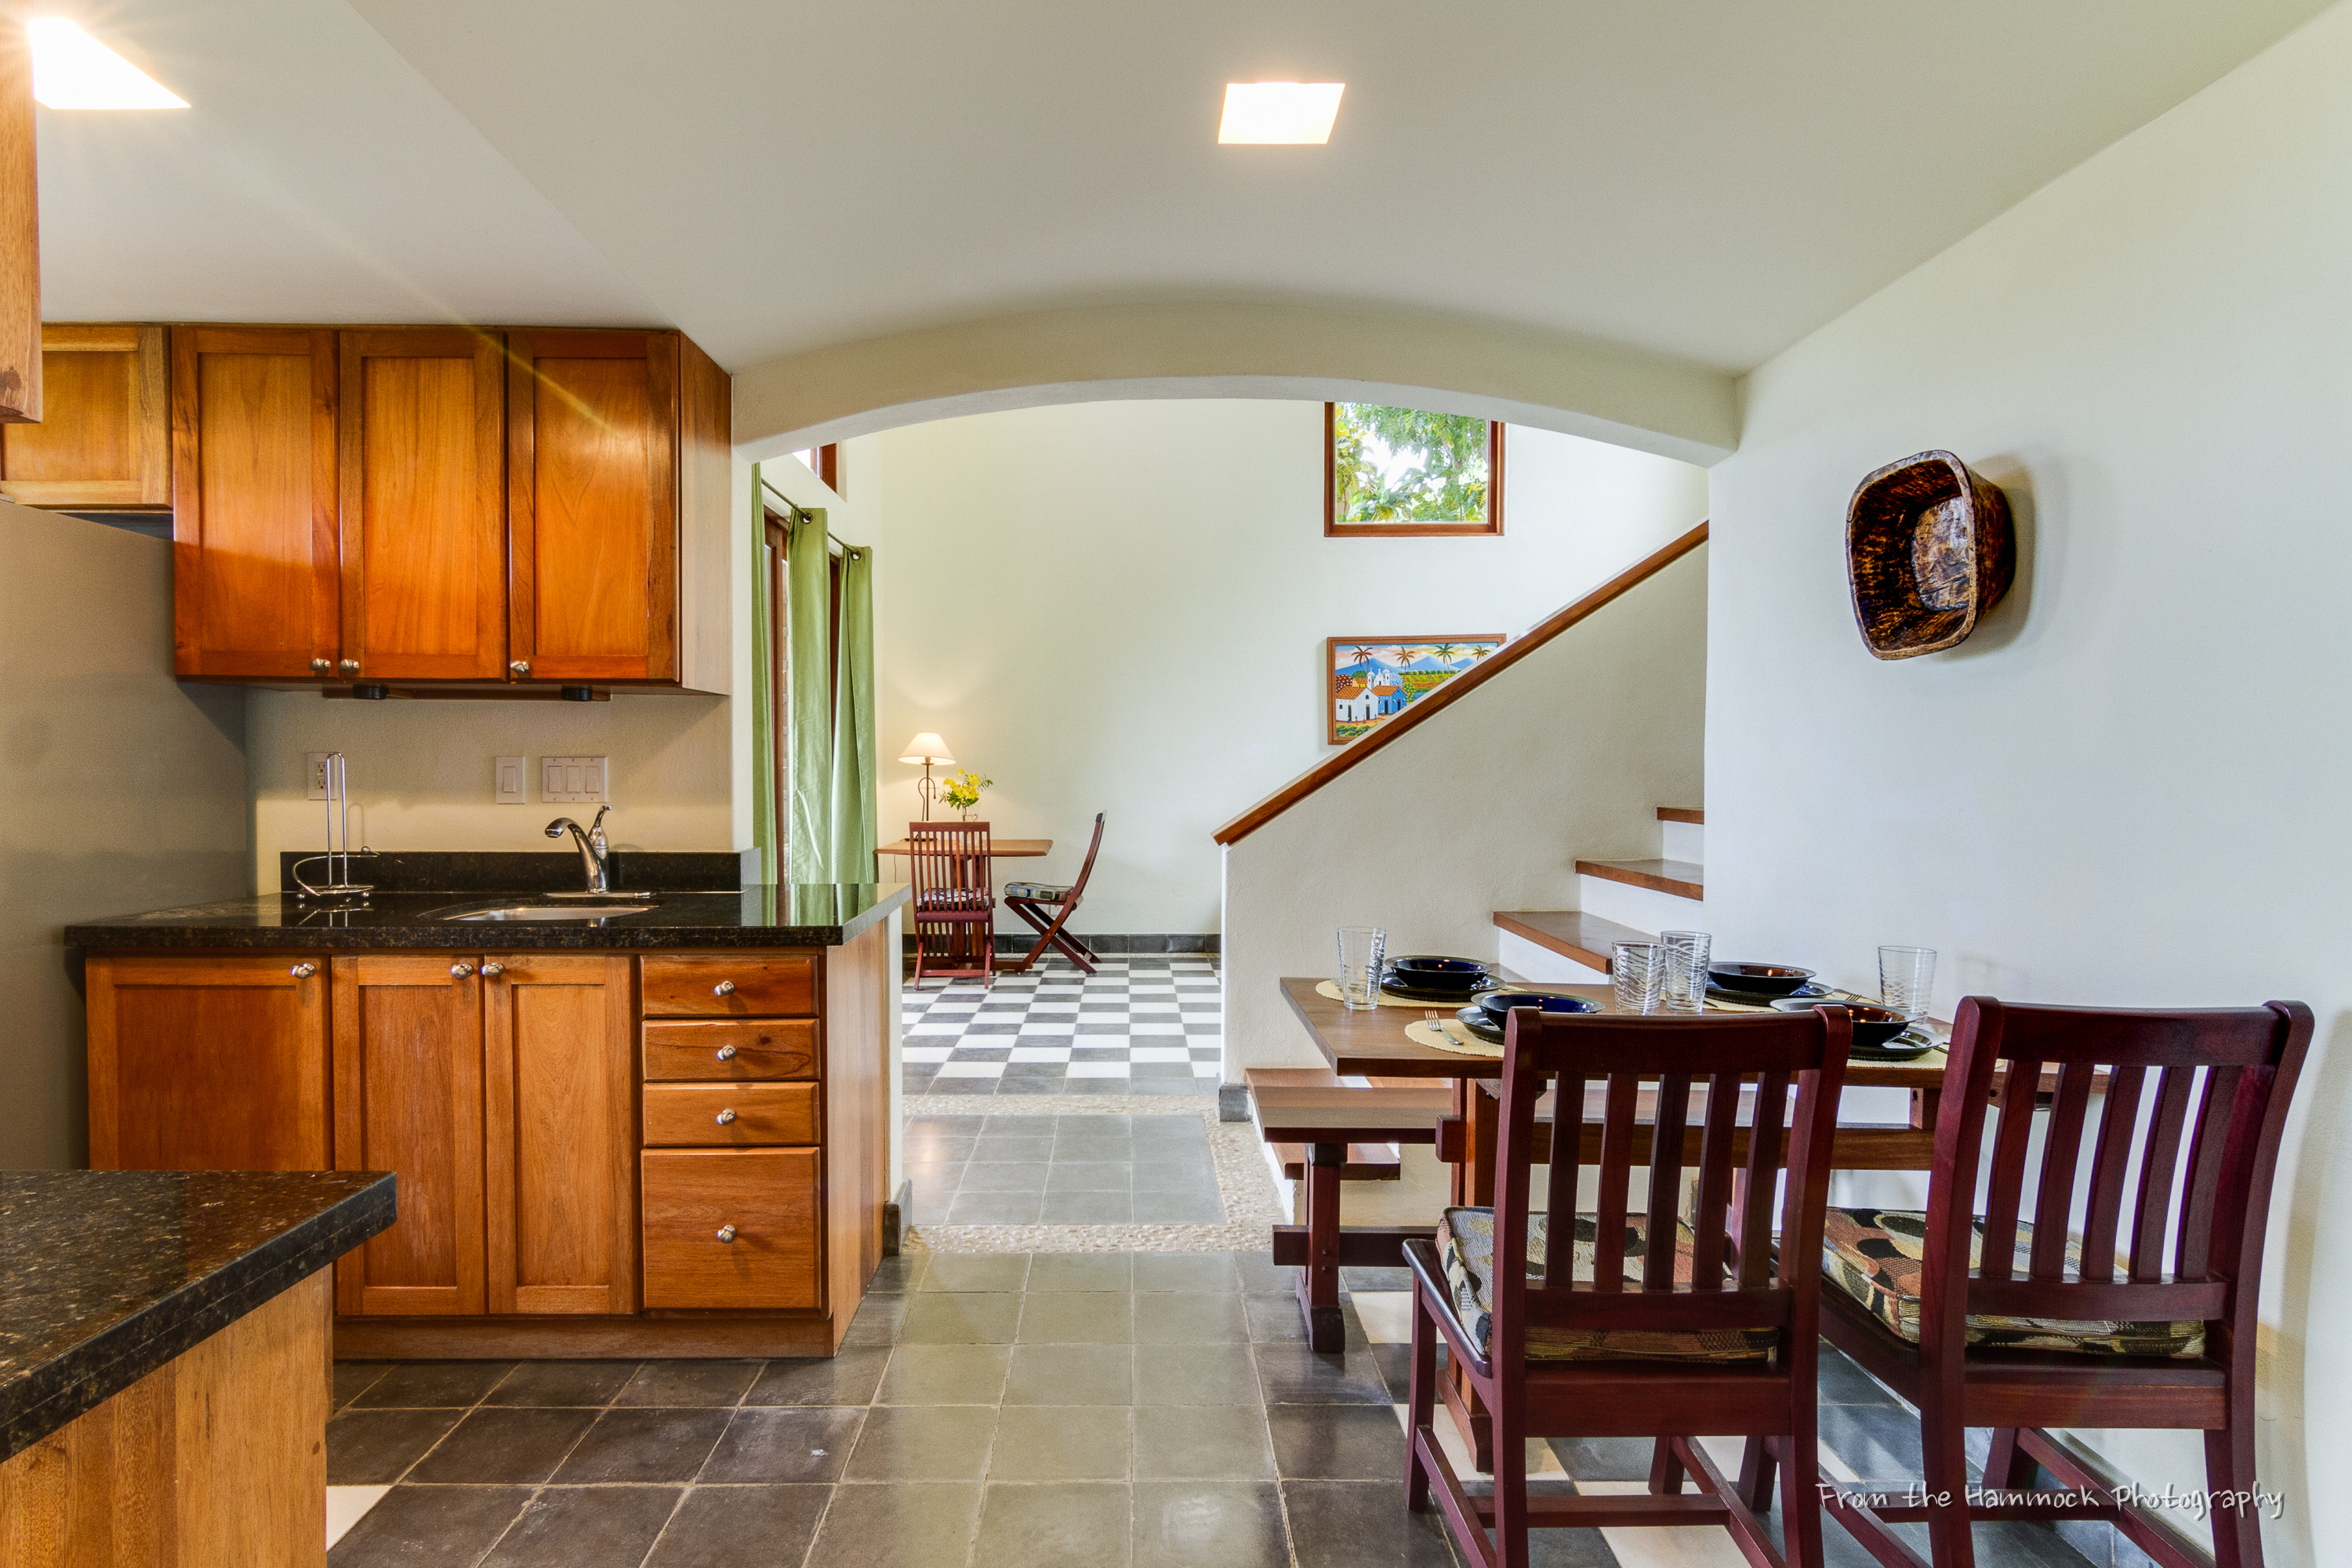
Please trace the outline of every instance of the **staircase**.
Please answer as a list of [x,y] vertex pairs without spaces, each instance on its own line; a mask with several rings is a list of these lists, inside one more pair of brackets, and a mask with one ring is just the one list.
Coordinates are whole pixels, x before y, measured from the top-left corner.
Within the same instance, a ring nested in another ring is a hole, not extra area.
[[1500,931],[1498,958],[1507,970],[1528,981],[1590,984],[1605,978],[1612,949],[1619,942],[1654,942],[1660,931],[1703,929],[1704,814],[1698,807],[1656,807],[1661,855],[1654,858],[1575,861],[1580,906],[1578,910],[1496,911],[1492,920]]

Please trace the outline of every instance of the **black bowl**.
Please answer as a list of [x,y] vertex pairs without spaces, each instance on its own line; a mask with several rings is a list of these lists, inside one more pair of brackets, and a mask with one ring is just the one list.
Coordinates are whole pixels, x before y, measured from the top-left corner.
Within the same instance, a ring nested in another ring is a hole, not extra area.
[[1495,1018],[1475,1005],[1460,1008],[1455,1015],[1456,1019],[1473,1037],[1488,1043],[1498,1044],[1504,1041],[1504,1030]]
[[1745,962],[1717,961],[1709,965],[1710,979],[1724,990],[1763,995],[1786,995],[1795,992],[1814,975],[1815,971],[1797,966]]
[[1427,990],[1449,988],[1475,989],[1490,978],[1490,966],[1480,961],[1436,955],[1409,955],[1391,960],[1388,977],[1415,989]]
[[1507,989],[1482,993],[1475,998],[1476,1004],[1499,1028],[1512,1008],[1531,1007],[1552,1013],[1575,1014],[1597,1012],[1600,1005],[1589,999],[1569,994],[1520,989]]
[[1906,1021],[1901,1013],[1872,1004],[1804,998],[1782,998],[1771,1004],[1777,1011],[1796,1012],[1815,1008],[1843,1006],[1851,1014],[1853,1045],[1857,1049],[1880,1050],[1906,1028]]

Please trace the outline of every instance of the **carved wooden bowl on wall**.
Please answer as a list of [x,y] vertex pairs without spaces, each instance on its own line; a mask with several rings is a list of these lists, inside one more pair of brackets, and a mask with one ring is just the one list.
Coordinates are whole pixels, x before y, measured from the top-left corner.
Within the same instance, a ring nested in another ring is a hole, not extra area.
[[1908,658],[1953,647],[1967,638],[2011,586],[2016,554],[2011,516],[2002,490],[1971,471],[1950,452],[1930,450],[1880,468],[1864,479],[1850,502],[1847,522],[1847,553],[1854,611],[1863,637],[1873,654],[1883,660]]

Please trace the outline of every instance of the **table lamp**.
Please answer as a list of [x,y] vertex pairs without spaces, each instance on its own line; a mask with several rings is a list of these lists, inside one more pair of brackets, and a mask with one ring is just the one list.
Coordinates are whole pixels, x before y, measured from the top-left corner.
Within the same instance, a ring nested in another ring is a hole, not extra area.
[[943,739],[935,732],[922,732],[918,734],[906,744],[905,752],[898,760],[907,763],[922,763],[925,773],[918,787],[922,820],[929,821],[931,806],[938,795],[938,785],[930,775],[933,763],[954,765],[955,760]]

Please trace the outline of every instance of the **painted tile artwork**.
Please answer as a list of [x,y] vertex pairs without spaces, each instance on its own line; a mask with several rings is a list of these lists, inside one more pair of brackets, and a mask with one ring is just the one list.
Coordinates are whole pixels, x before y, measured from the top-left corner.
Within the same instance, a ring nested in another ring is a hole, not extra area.
[[1327,640],[1326,719],[1328,742],[1335,745],[1354,740],[1495,652],[1507,640],[1503,633],[1450,637],[1332,638]]

